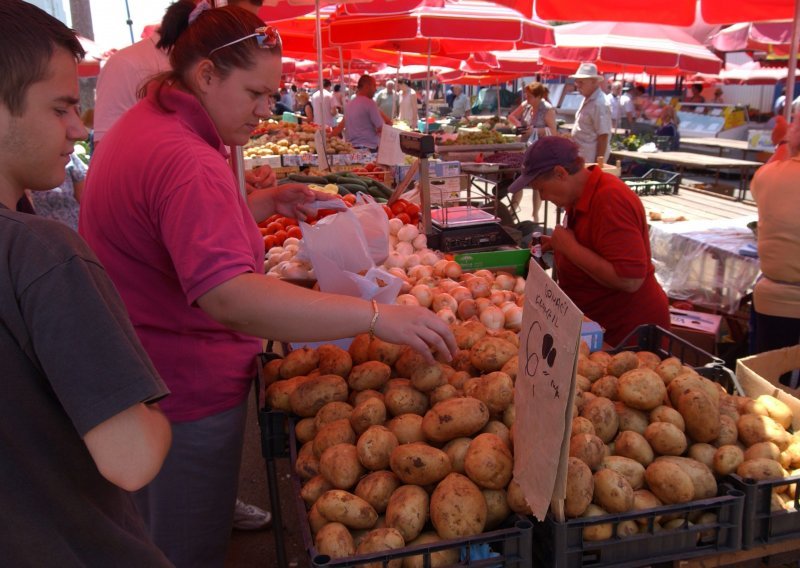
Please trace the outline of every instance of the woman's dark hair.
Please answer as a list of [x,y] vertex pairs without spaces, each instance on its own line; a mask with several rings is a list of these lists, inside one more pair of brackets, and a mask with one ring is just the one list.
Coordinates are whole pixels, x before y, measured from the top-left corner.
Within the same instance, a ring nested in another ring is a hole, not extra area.
[[3,78],[0,82],[0,103],[6,106],[13,117],[24,113],[27,92],[31,85],[44,79],[51,59],[57,47],[70,53],[77,63],[84,58],[85,52],[76,36],[75,32],[58,20],[32,4],[19,0],[0,0],[0,68]]
[[[261,49],[255,37],[242,41],[237,41],[253,33],[265,24],[256,15],[245,9],[234,6],[227,6],[203,11],[190,25],[189,16],[196,6],[192,0],[180,0],[170,5],[162,20],[160,32],[161,38],[157,45],[168,52],[172,70],[157,77],[159,91],[166,82],[177,81],[187,86],[186,75],[191,67],[202,58],[211,60],[220,76],[225,79],[234,69],[251,69],[255,64],[255,53]],[[280,44],[267,49],[280,57],[281,49]]]

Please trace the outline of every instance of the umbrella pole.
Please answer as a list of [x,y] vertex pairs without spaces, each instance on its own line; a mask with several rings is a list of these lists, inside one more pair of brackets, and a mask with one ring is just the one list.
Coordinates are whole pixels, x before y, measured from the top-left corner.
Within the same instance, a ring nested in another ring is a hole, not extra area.
[[800,0],[795,0],[795,6],[791,48],[789,58],[789,65],[787,74],[786,93],[786,103],[784,106],[784,113],[787,121],[791,122],[792,104],[794,100],[794,91],[797,66],[798,44],[798,40],[800,36]]
[[[320,103],[319,108],[321,114],[324,108],[322,88],[323,90],[323,63],[322,56],[321,33],[320,6],[320,0],[315,0],[315,33],[318,68],[318,89],[320,96]],[[318,123],[319,124],[318,117],[315,117]],[[320,124],[322,124],[324,129],[324,121]]]
[[428,116],[429,118],[430,84],[431,62],[431,40],[429,37],[428,42],[427,61],[426,84],[426,91],[423,103],[424,107],[424,131],[427,135],[429,131]]
[[346,98],[347,93],[345,85],[345,75],[344,68],[343,55],[341,45],[338,48],[339,55],[340,71],[340,91],[342,94],[343,99],[342,114],[344,118],[344,108],[347,97]]

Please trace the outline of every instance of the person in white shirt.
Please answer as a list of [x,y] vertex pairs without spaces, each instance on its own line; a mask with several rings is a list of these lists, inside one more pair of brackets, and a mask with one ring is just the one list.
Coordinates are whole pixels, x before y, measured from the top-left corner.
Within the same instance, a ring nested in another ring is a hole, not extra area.
[[623,86],[621,81],[614,81],[611,85],[611,92],[606,97],[610,107],[613,128],[631,128],[634,122],[634,108],[632,100],[628,95],[622,92]]
[[314,116],[313,121],[318,125],[328,127],[334,127],[336,124],[336,118],[337,113],[335,108],[332,94],[330,90],[332,82],[328,79],[324,79],[322,89],[318,89],[310,98],[310,102],[312,106]]
[[610,152],[609,140],[611,131],[611,112],[603,92],[599,87],[603,77],[598,73],[596,64],[591,63],[582,63],[575,74],[571,76],[575,81],[576,88],[585,97],[578,110],[572,132],[572,138],[578,144],[581,156],[586,163],[595,163],[599,157],[607,162]]
[[461,118],[469,115],[470,111],[470,103],[469,98],[463,91],[462,87],[459,85],[453,85],[452,90],[454,96],[452,106],[452,115],[455,117]]
[[412,129],[416,129],[419,120],[418,107],[418,103],[416,91],[411,88],[410,83],[407,79],[401,81],[399,88],[400,93],[399,104],[399,119],[409,125]]

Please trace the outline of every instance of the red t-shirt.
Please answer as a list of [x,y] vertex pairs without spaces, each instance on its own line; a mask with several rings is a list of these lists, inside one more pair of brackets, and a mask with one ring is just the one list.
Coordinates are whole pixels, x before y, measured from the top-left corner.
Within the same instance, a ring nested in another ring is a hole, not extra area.
[[140,340],[172,394],[161,402],[161,407],[172,422],[195,420],[233,408],[247,396],[255,370],[255,359],[261,340],[231,330],[216,322],[197,306],[196,300],[211,289],[242,273],[263,272],[263,240],[226,160],[227,153],[207,112],[192,95],[165,86],[160,93],[163,104],[175,112],[166,112],[157,105],[152,90],[111,128],[94,154],[81,205],[80,231],[106,268],[123,299]]
[[585,314],[602,325],[606,330],[604,340],[611,345],[616,345],[640,324],[656,324],[669,329],[668,299],[656,279],[652,263],[647,221],[641,201],[620,179],[593,166],[590,176],[577,203],[567,210],[568,228],[573,231],[578,242],[610,262],[619,276],[625,278],[644,278],[644,282],[637,292],[629,293],[608,288],[599,283],[560,253],[555,254],[559,285]]

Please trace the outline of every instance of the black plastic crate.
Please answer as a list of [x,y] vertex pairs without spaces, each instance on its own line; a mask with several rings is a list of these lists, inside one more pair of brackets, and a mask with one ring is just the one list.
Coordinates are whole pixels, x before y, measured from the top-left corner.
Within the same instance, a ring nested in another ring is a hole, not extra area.
[[681,177],[679,173],[658,169],[651,169],[641,177],[621,178],[637,195],[678,194]]
[[745,497],[742,532],[742,544],[744,549],[748,549],[758,546],[800,537],[800,492],[796,492],[794,500],[795,511],[771,511],[771,499],[773,491],[778,488],[800,483],[800,475],[791,476],[780,480],[760,481],[742,478],[732,473],[729,478],[732,485],[743,492]]
[[288,416],[284,412],[272,410],[261,405],[258,397],[265,380],[263,374],[263,366],[271,360],[281,357],[274,353],[259,353],[256,359],[256,365],[257,369],[255,394],[257,407],[257,416],[261,437],[262,456],[266,459],[283,458],[289,457],[289,438],[288,434],[289,428]]
[[[742,519],[744,504],[744,493],[724,486],[720,489],[725,493],[719,497],[675,505],[669,505],[652,509],[583,519],[573,519],[562,522],[555,521],[549,513],[545,521],[534,524],[534,565],[552,568],[590,568],[650,566],[682,559],[737,551],[741,549]],[[709,512],[716,514],[717,520],[713,523],[656,530],[655,520],[657,516],[668,515],[686,520],[700,514]],[[583,528],[606,523],[613,523],[613,533],[610,539],[598,541],[588,541],[583,538]],[[646,526],[641,533],[626,537],[617,536],[617,528],[622,521],[646,518]]]
[[305,548],[308,554],[312,566],[338,568],[364,566],[368,563],[385,566],[391,561],[411,556],[424,555],[424,566],[430,566],[430,553],[442,550],[459,549],[461,557],[460,566],[495,568],[499,567],[530,568],[533,564],[533,524],[530,519],[519,515],[511,515],[501,528],[470,537],[438,541],[434,543],[402,548],[394,550],[353,556],[345,558],[334,559],[318,553],[311,534],[307,511],[304,502],[300,496],[301,482],[295,471],[297,456],[297,443],[294,431],[294,420],[289,423],[291,478],[293,488],[292,497],[294,498]]

